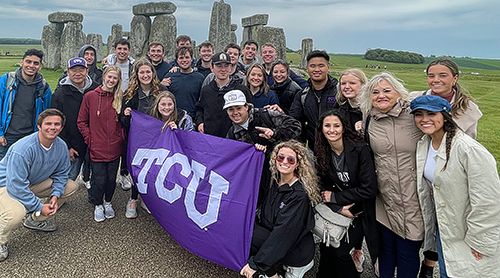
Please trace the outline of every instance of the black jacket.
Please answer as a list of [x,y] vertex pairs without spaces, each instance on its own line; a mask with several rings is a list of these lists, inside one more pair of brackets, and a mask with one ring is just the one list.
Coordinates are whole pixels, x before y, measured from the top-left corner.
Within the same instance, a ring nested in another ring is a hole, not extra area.
[[[87,146],[77,126],[77,121],[80,108],[84,94],[80,92],[77,88],[72,85],[60,83],[53,95],[51,101],[51,108],[55,108],[61,111],[66,117],[66,121],[64,127],[59,136],[65,141],[68,146],[68,149],[73,148],[79,153],[80,157],[84,156],[86,152]],[[95,89],[101,84],[92,83],[84,92],[86,93]],[[90,78],[86,79],[90,81]],[[64,79],[60,81],[66,80]]]
[[[320,174],[320,181],[322,190],[332,191],[332,199],[333,203],[326,203],[336,212],[339,206],[345,206],[354,203],[363,207],[363,212],[360,216],[364,234],[373,263],[378,256],[379,246],[377,225],[375,213],[375,200],[377,192],[377,186],[375,170],[369,146],[365,143],[354,143],[348,140],[344,139],[344,156],[350,178],[347,189],[338,177],[336,170],[331,162],[330,169],[327,174]],[[330,149],[328,155],[332,156],[332,150]],[[342,192],[338,187],[342,187]]]
[[248,264],[252,269],[265,271],[285,257],[290,250],[298,245],[310,247],[304,249],[311,250],[310,258],[306,261],[311,261],[314,256],[314,242],[311,231],[314,226],[314,210],[300,180],[298,180],[291,185],[285,184],[281,186],[274,182],[265,197],[261,212],[260,225],[271,232],[260,248],[256,255],[249,258]]
[[212,72],[210,68],[205,68],[201,66],[202,62],[201,58],[200,60],[198,60],[194,68],[194,71],[196,71],[200,73],[205,77]]
[[[123,95],[123,102],[121,112],[119,118],[120,122],[127,132],[129,131],[130,125],[131,116],[124,115],[124,110],[129,107],[132,109],[149,115],[154,104],[155,100],[155,96],[151,94],[147,96],[143,93],[142,88],[139,86],[137,91],[131,99],[127,101],[127,95]],[[168,89],[164,85],[163,84],[159,84],[160,91],[164,91]]]
[[363,115],[359,107],[355,108],[352,107],[348,101],[341,105],[340,104],[339,111],[347,122],[352,131],[355,131],[355,123],[359,121],[362,121],[363,117]]
[[204,133],[224,138],[226,137],[228,131],[232,124],[225,110],[223,110],[224,103],[224,94],[231,90],[237,89],[242,91],[245,94],[247,103],[253,103],[252,98],[252,94],[246,86],[239,84],[240,80],[232,78],[226,86],[219,88],[216,82],[216,79],[212,80],[208,85],[202,87],[199,100],[196,104],[196,117],[195,121],[196,125],[203,123],[204,125]]
[[288,114],[293,102],[295,97],[298,92],[302,91],[302,88],[294,81],[290,79],[292,78],[287,78],[284,82],[280,84],[274,83],[270,88],[278,95],[280,106],[286,114]]
[[303,131],[303,139],[307,140],[309,149],[314,150],[315,134],[316,125],[320,115],[324,112],[339,107],[335,97],[337,92],[337,79],[328,75],[328,80],[324,88],[318,91],[313,88],[310,78],[308,81],[309,85],[296,95],[289,112],[289,115],[300,121],[302,123]]

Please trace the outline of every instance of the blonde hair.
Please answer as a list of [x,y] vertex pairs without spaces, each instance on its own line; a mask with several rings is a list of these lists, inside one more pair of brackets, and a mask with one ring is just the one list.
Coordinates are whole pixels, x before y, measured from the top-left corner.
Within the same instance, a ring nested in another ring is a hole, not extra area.
[[399,95],[399,99],[405,101],[409,101],[409,93],[407,89],[403,86],[403,81],[395,77],[392,73],[388,72],[383,72],[374,76],[361,88],[358,96],[360,103],[360,107],[363,113],[368,113],[372,110],[373,106],[372,101],[372,94],[374,87],[384,80],[388,82],[395,90]]
[[[341,73],[338,84],[337,85],[337,90],[336,99],[338,103],[342,105],[343,104],[347,102],[347,98],[342,94],[341,89],[341,80],[343,76],[348,75],[352,75],[356,78],[358,79],[361,84],[361,86],[365,85],[368,81],[368,80],[366,76],[362,70],[357,68],[353,68],[351,69],[347,69]],[[359,93],[358,91],[358,95],[359,97]]]
[[142,66],[149,66],[152,72],[151,91],[151,95],[155,96],[159,94],[160,90],[159,86],[160,82],[157,77],[156,71],[153,65],[145,58],[138,59],[133,65],[133,70],[130,78],[128,87],[125,92],[126,104],[132,99],[134,95],[138,93],[140,83],[138,75],[139,69]]
[[295,152],[298,164],[293,173],[301,180],[303,187],[307,194],[310,201],[313,206],[320,202],[321,198],[319,193],[319,189],[317,177],[315,170],[311,163],[315,160],[303,144],[295,140],[291,140],[285,142],[279,143],[274,149],[271,155],[270,162],[270,167],[272,178],[275,182],[279,183],[280,175],[277,169],[275,161],[278,153],[280,149],[284,148],[288,148]]
[[174,109],[169,117],[165,122],[165,125],[168,125],[168,123],[173,122],[177,122],[178,118],[178,113],[175,96],[169,91],[161,91],[156,98],[150,113],[151,116],[163,121],[162,115],[160,114],[158,110],[158,106],[162,98],[169,98],[173,101],[174,107]]
[[123,94],[121,86],[122,80],[121,71],[119,67],[113,65],[109,65],[111,66],[106,67],[103,73],[103,82],[105,81],[105,77],[106,77],[108,73],[113,71],[117,73],[118,77],[118,81],[113,90],[113,95],[114,95],[113,99],[112,106],[119,115],[121,111]]

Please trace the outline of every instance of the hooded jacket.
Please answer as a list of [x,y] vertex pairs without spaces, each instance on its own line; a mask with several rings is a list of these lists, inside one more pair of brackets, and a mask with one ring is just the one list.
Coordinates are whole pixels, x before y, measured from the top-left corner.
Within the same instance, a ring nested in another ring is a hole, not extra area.
[[[12,118],[12,110],[14,105],[14,101],[19,88],[20,82],[26,82],[19,80],[21,73],[21,68],[18,68],[15,72],[15,80],[11,89],[7,88],[6,89],[9,73],[4,74],[0,78],[0,137],[6,133]],[[37,73],[33,81],[26,85],[33,88],[36,92],[35,105],[35,110],[33,122],[34,124],[34,131],[38,130],[36,123],[39,114],[44,110],[50,107],[52,95],[50,87],[41,74]]]
[[77,126],[77,121],[80,108],[85,93],[86,93],[96,88],[97,84],[93,82],[90,76],[86,76],[85,85],[83,89],[80,89],[73,85],[69,77],[65,77],[60,81],[58,86],[53,95],[51,102],[51,108],[55,108],[61,111],[66,117],[66,121],[64,127],[59,136],[62,139],[66,142],[68,149],[72,148],[76,150],[82,158],[85,155],[87,147],[81,134]]
[[313,151],[315,140],[315,131],[317,122],[321,114],[326,111],[339,107],[335,97],[337,93],[337,86],[338,80],[328,74],[328,79],[326,85],[320,90],[315,90],[310,79],[308,81],[309,85],[300,92],[296,94],[290,110],[290,115],[301,122],[303,127],[303,139],[308,140],[308,147]]
[[124,131],[119,121],[117,113],[112,105],[114,93],[103,91],[101,86],[85,94],[79,112],[77,124],[86,144],[90,150],[90,157],[92,162],[110,162],[120,157],[122,150],[122,143],[124,139]]
[[91,65],[87,65],[89,69],[89,73],[88,74],[91,78],[94,83],[98,85],[102,85],[102,75],[103,73],[101,69],[97,68],[97,52],[95,48],[91,45],[86,44],[79,51],[79,52],[78,56],[83,58],[84,56],[84,52],[89,49],[93,50],[95,54],[95,60],[93,64]]

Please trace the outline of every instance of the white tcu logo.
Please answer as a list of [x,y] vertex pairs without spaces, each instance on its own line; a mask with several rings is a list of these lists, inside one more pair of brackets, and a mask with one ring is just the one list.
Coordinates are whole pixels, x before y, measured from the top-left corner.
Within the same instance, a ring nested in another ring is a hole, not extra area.
[[170,190],[165,188],[163,184],[166,177],[172,166],[177,163],[182,166],[180,174],[187,178],[193,171],[193,175],[189,183],[186,192],[184,203],[188,217],[202,229],[216,222],[217,222],[222,194],[228,194],[229,188],[229,182],[214,171],[210,171],[209,182],[211,185],[211,189],[206,212],[202,214],[196,208],[194,202],[199,181],[205,177],[206,167],[193,159],[190,165],[188,158],[183,154],[179,153],[175,153],[171,156],[167,157],[171,151],[164,149],[138,149],[131,163],[134,166],[140,166],[145,159],[146,163],[139,173],[137,186],[140,193],[147,194],[148,185],[145,180],[149,170],[153,164],[162,166],[161,167],[155,181],[155,185],[157,196],[171,204],[181,197],[183,189],[180,185],[175,184],[174,188]]

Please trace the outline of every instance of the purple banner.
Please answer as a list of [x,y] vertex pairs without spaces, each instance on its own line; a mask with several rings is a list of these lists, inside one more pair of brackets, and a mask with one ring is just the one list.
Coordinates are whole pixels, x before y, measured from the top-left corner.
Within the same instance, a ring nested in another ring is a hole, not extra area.
[[138,188],[143,200],[159,224],[181,245],[196,255],[228,268],[238,271],[246,264],[249,255],[259,183],[264,159],[264,154],[255,150],[253,145],[189,131],[167,129],[161,134],[163,122],[133,110],[129,137],[127,162],[134,181]]

